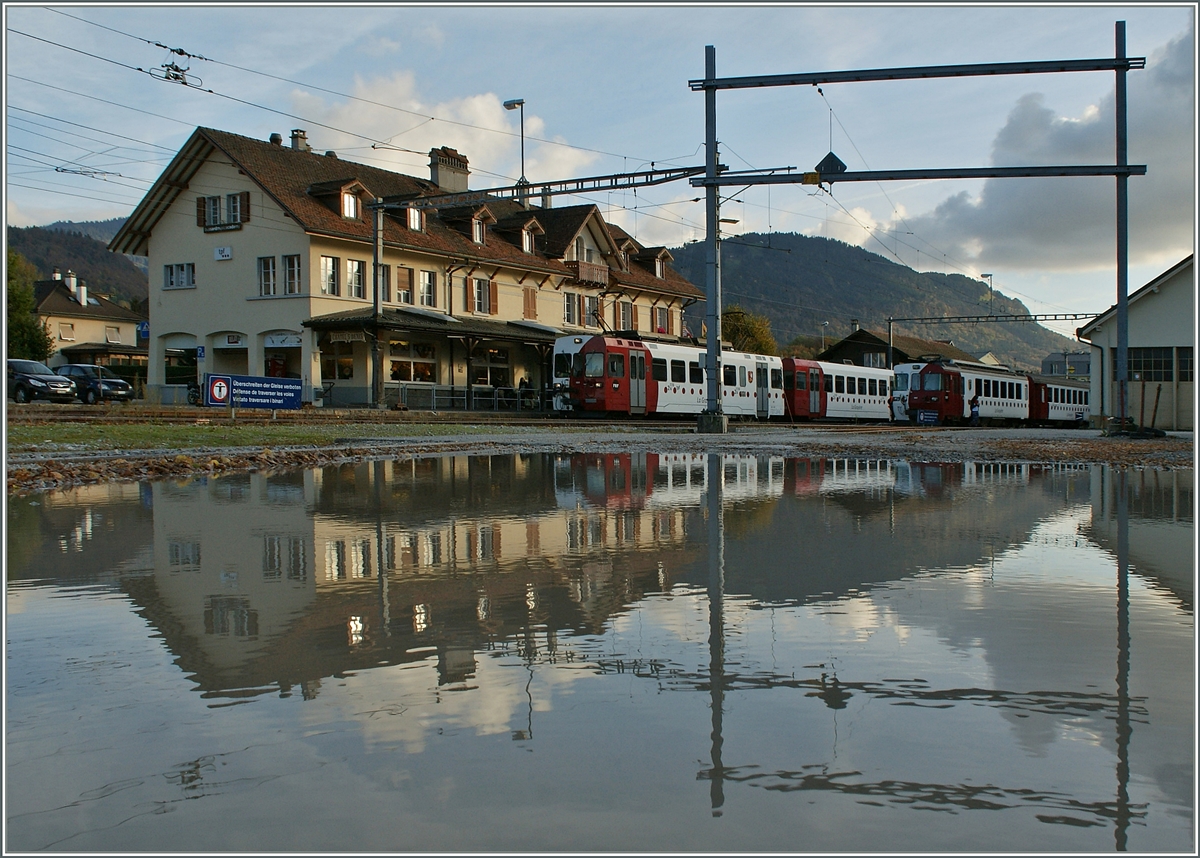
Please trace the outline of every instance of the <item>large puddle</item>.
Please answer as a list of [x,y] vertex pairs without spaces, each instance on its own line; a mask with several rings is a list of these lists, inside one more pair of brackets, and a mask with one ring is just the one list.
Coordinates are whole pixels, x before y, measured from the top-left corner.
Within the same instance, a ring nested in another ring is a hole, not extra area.
[[1109,468],[688,455],[537,455],[374,462],[351,467],[95,488],[9,500],[7,527],[7,845],[14,851],[841,851],[1190,851],[1193,847],[1193,471],[1113,471]]

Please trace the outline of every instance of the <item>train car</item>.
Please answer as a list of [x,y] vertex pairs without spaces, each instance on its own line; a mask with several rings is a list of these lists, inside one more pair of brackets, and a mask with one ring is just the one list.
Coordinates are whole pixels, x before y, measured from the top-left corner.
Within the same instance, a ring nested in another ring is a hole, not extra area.
[[921,371],[926,365],[925,361],[896,364],[893,368],[893,375],[891,407],[893,419],[899,422],[906,422],[915,421],[917,415],[909,410],[909,391],[915,386],[919,386],[920,380],[919,376]]
[[892,415],[889,403],[890,385],[894,377],[891,370],[847,364],[821,363],[825,404],[823,417],[838,420],[854,420],[889,421]]
[[[571,356],[570,395],[572,408],[582,412],[637,415],[700,415],[708,403],[704,367],[705,351],[697,346],[632,339],[619,333],[587,337],[577,353]],[[782,361],[779,357],[722,351],[722,409],[728,416],[758,419],[782,417],[784,413]]]
[[784,413],[787,418],[795,420],[811,420],[825,416],[826,400],[823,365],[819,362],[789,357],[782,359],[783,375]]
[[590,336],[571,335],[557,338],[553,348],[551,389],[553,394],[552,408],[555,412],[564,413],[572,410],[570,393],[572,362]]
[[1029,417],[1029,378],[1006,367],[965,361],[939,360],[927,364],[919,373],[920,389],[910,386],[908,406],[910,413],[915,412],[917,423],[949,425],[966,423],[970,417],[970,402],[973,397],[979,397],[979,414],[981,421],[1010,424],[1027,421]]
[[1067,425],[1082,426],[1086,424],[1090,414],[1089,383],[1064,377],[1029,375],[1030,390],[1029,421],[1040,425],[1055,426]]

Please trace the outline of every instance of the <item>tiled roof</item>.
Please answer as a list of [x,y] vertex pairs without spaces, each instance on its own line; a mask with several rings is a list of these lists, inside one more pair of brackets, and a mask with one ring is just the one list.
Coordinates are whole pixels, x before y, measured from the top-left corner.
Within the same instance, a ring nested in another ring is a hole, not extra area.
[[101,319],[115,321],[143,321],[146,317],[89,291],[89,302],[86,308],[79,304],[71,295],[63,280],[44,280],[35,282],[35,303],[37,314],[45,316],[53,316]]
[[[372,217],[364,205],[360,219],[346,219],[329,195],[352,182],[359,182],[369,196],[400,200],[439,195],[443,191],[432,182],[388,170],[200,126],[182,148],[108,246],[113,251],[146,254],[150,233],[168,207],[188,197],[187,184],[208,158],[227,159],[248,176],[306,232],[368,243],[373,239]],[[570,279],[574,274],[563,261],[573,241],[592,216],[610,235],[629,235],[605,222],[594,204],[545,209],[527,209],[515,200],[489,197],[481,204],[447,207],[442,214],[427,208],[424,231],[409,230],[403,212],[390,212],[384,220],[384,241],[387,246],[426,252],[469,262],[510,266]],[[658,292],[703,298],[703,292],[672,271],[666,279],[645,278],[636,270],[627,276],[613,269],[619,284]],[[467,232],[448,223],[485,207],[497,219],[497,228],[489,228],[484,245],[476,244]],[[536,253],[525,253],[520,246],[520,226],[535,218],[544,230]]]

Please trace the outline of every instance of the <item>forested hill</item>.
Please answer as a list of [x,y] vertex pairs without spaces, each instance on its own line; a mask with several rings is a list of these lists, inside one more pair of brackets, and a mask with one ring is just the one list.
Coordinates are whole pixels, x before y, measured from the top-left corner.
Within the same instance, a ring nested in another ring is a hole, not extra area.
[[140,269],[126,256],[110,252],[105,241],[82,233],[41,227],[7,228],[8,247],[18,252],[37,268],[41,279],[49,279],[55,266],[64,274],[70,270],[87,283],[89,288],[118,302],[134,303],[147,301],[148,295],[148,280],[145,271]]
[[[821,337],[822,322],[828,321],[827,343],[835,342],[850,332],[853,318],[864,328],[886,335],[888,317],[950,316],[1030,313],[1023,303],[995,291],[990,306],[987,283],[958,274],[920,273],[867,250],[835,240],[791,234],[747,234],[721,242],[724,305],[738,304],[747,311],[769,317],[776,340],[783,345],[798,337]],[[927,324],[895,323],[894,332],[934,340],[952,340],[956,346],[979,357],[990,351],[1007,363],[1029,370],[1040,369],[1042,358],[1051,352],[1078,349],[1074,341],[1034,323]],[[705,282],[705,244],[700,242],[671,249],[675,268],[703,289]]]

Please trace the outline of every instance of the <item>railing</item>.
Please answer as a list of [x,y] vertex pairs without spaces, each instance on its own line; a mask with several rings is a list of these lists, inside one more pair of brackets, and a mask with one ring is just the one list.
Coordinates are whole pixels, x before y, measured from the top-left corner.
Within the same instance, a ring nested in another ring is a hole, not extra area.
[[390,407],[399,406],[406,410],[439,412],[456,410],[503,411],[538,413],[548,410],[552,400],[552,392],[527,388],[475,386],[468,391],[467,387],[438,385],[402,383],[398,385],[388,385],[385,389],[385,402]]
[[608,265],[578,261],[568,261],[564,263],[572,272],[576,281],[583,283],[592,283],[607,286],[609,281],[609,270]]

